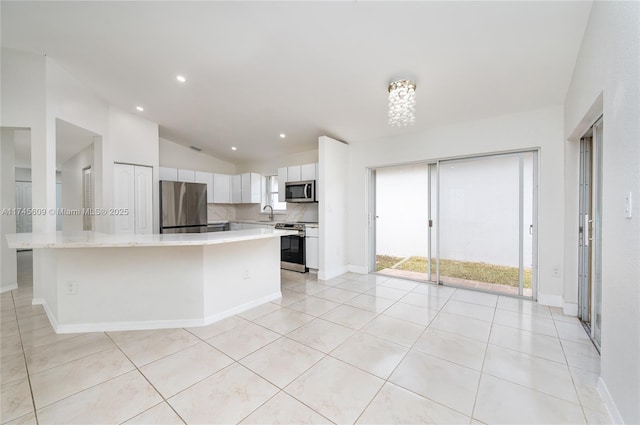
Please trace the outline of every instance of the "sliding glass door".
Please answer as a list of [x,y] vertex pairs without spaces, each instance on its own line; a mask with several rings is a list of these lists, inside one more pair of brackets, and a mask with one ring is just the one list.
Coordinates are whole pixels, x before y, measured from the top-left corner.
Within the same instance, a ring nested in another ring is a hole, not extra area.
[[602,272],[601,248],[602,238],[602,152],[603,122],[601,117],[581,140],[580,151],[579,224],[579,305],[578,316],[588,330],[591,338],[597,347],[600,348],[601,332]]
[[475,157],[381,168],[372,171],[374,200],[370,205],[375,211],[370,229],[374,232],[376,272],[401,277],[493,292],[534,298],[536,289],[536,253],[537,151],[513,153]]

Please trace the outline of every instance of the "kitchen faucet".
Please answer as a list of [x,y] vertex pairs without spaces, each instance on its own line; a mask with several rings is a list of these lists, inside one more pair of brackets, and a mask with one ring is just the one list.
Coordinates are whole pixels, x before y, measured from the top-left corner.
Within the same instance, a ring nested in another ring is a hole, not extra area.
[[267,204],[263,207],[263,211],[268,207],[270,208],[269,219],[271,221],[273,221],[274,217],[273,212],[273,208],[272,206]]

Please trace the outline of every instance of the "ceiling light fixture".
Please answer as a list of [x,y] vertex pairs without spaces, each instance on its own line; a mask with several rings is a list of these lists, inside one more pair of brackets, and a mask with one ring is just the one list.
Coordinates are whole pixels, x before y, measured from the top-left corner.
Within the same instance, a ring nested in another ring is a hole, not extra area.
[[286,138],[286,134],[282,133],[278,136],[280,136],[280,138]]
[[144,108],[140,106],[136,106],[136,108],[138,111],[143,112],[144,110]]
[[182,82],[180,83],[184,83],[186,82],[186,78],[185,77],[181,75],[177,75],[176,77],[177,81]]
[[237,147],[233,146],[232,145],[231,150],[236,151],[237,149]]
[[407,126],[415,123],[415,98],[416,82],[409,80],[397,80],[390,83],[388,87],[389,97],[389,110],[388,112],[389,124],[393,126]]

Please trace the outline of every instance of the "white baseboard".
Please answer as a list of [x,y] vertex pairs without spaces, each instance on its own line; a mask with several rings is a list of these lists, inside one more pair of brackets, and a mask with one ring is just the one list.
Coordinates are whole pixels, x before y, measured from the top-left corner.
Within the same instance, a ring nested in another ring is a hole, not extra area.
[[349,265],[348,267],[348,271],[351,272],[361,274],[368,274],[368,270],[367,267],[363,266]]
[[562,308],[564,304],[564,300],[562,296],[556,295],[551,295],[538,293],[537,300],[539,304],[547,306],[558,307]]
[[576,303],[567,303],[565,302],[562,307],[564,315],[577,317],[578,313],[578,304]]
[[199,326],[205,326],[221,320],[246,311],[271,301],[273,301],[282,297],[282,295],[280,291],[277,292],[253,301],[243,304],[239,306],[214,315],[209,316],[205,317],[204,322]]
[[71,333],[100,332],[135,330],[145,330],[160,329],[177,328],[202,326],[203,321],[199,319],[188,319],[186,320],[164,320],[146,321],[124,322],[104,322],[61,325],[54,326],[54,330],[58,333],[62,334]]
[[603,377],[599,377],[597,385],[597,390],[603,400],[608,411],[610,417],[613,423],[616,424],[624,425],[624,422],[616,405],[608,390],[608,389],[602,378]]
[[14,290],[18,288],[18,284],[16,283],[11,283],[13,284],[4,285],[0,286],[0,293],[3,293],[8,292],[12,290]]
[[319,270],[318,273],[318,279],[323,280],[328,280],[341,275],[349,271],[349,267],[350,266],[346,265],[335,269],[329,270]]
[[40,298],[33,298],[32,301],[32,305],[42,305],[46,315],[52,327],[56,333],[64,333],[58,331],[58,325],[57,320],[54,315],[51,311],[48,305],[44,299]]
[[60,334],[71,333],[98,332],[133,330],[145,330],[198,327],[205,326],[218,321],[266,303],[277,299],[282,296],[280,291],[261,298],[241,305],[214,315],[208,316],[203,319],[150,320],[146,321],[108,322],[85,323],[71,324],[66,325],[58,324],[55,318],[51,313],[45,301],[41,299],[34,299],[34,303],[42,304],[55,332]]

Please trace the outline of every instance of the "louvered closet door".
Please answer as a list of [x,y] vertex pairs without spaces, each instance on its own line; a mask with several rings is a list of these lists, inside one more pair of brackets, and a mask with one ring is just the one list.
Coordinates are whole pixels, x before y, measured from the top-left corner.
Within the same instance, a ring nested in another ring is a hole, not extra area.
[[153,215],[152,192],[153,185],[152,178],[152,168],[144,166],[134,166],[135,188],[135,209],[134,213],[135,221],[135,234],[149,234],[153,233]]
[[129,214],[124,214],[114,215],[115,233],[135,234],[135,199],[134,166],[127,164],[114,164],[115,175],[114,176],[114,209],[128,209]]

